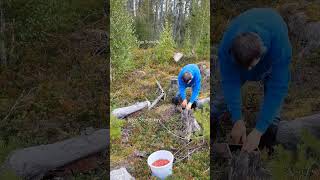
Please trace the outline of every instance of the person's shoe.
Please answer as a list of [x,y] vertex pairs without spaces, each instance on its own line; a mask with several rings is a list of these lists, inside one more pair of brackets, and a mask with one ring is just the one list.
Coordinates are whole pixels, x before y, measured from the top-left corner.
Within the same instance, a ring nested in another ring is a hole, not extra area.
[[195,102],[191,105],[191,109],[196,109],[197,107],[197,101],[193,101]]
[[267,130],[261,137],[259,145],[259,149],[267,148],[268,152],[269,155],[273,153],[274,152],[274,148],[273,148],[276,144],[276,136],[278,128],[278,125],[279,123],[275,124],[271,124]]

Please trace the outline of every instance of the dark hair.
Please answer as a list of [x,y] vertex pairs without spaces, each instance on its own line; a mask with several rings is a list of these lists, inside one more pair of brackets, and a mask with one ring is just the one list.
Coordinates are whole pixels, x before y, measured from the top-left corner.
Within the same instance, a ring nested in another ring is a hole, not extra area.
[[250,32],[246,32],[238,35],[234,38],[230,51],[234,58],[236,62],[243,66],[243,67],[248,68],[253,61],[254,59],[259,58],[262,54],[264,50],[263,42],[262,41],[260,37],[256,33]]
[[185,83],[189,83],[187,82],[192,79],[192,77],[191,73],[187,72],[185,72],[182,77],[182,79]]

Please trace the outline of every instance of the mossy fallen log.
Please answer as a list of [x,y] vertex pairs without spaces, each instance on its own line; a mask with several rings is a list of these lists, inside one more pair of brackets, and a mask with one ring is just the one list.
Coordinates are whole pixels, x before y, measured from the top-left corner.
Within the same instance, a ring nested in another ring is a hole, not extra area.
[[4,171],[12,171],[18,176],[24,179],[40,179],[46,175],[50,171],[91,155],[101,152],[107,149],[109,145],[108,129],[101,129],[96,131],[89,135],[85,135],[72,138],[62,141],[51,144],[35,146],[22,149],[15,150],[8,156],[6,161],[1,167],[0,174]]

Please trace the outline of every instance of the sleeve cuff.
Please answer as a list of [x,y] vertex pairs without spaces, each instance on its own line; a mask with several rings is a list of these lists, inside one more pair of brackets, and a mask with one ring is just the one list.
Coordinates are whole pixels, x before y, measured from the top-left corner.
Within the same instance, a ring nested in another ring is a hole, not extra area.
[[259,120],[257,123],[255,128],[261,133],[262,133],[263,135],[269,126],[268,124],[263,121]]

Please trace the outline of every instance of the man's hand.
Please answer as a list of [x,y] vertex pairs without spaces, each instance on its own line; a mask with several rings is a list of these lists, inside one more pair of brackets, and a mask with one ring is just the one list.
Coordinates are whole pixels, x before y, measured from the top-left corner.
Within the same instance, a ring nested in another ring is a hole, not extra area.
[[247,152],[251,152],[257,148],[258,148],[259,143],[262,135],[263,134],[256,129],[254,129],[248,136],[247,140],[244,144],[242,148],[242,150]]
[[243,143],[247,142],[246,141],[246,129],[245,124],[243,120],[238,120],[233,126],[231,133],[232,138],[232,142],[236,144],[239,144],[241,139],[242,144]]
[[187,100],[183,100],[182,105],[181,103],[182,108],[186,108],[187,104]]
[[186,109],[189,110],[191,109],[192,105],[193,104],[189,102],[187,105]]

